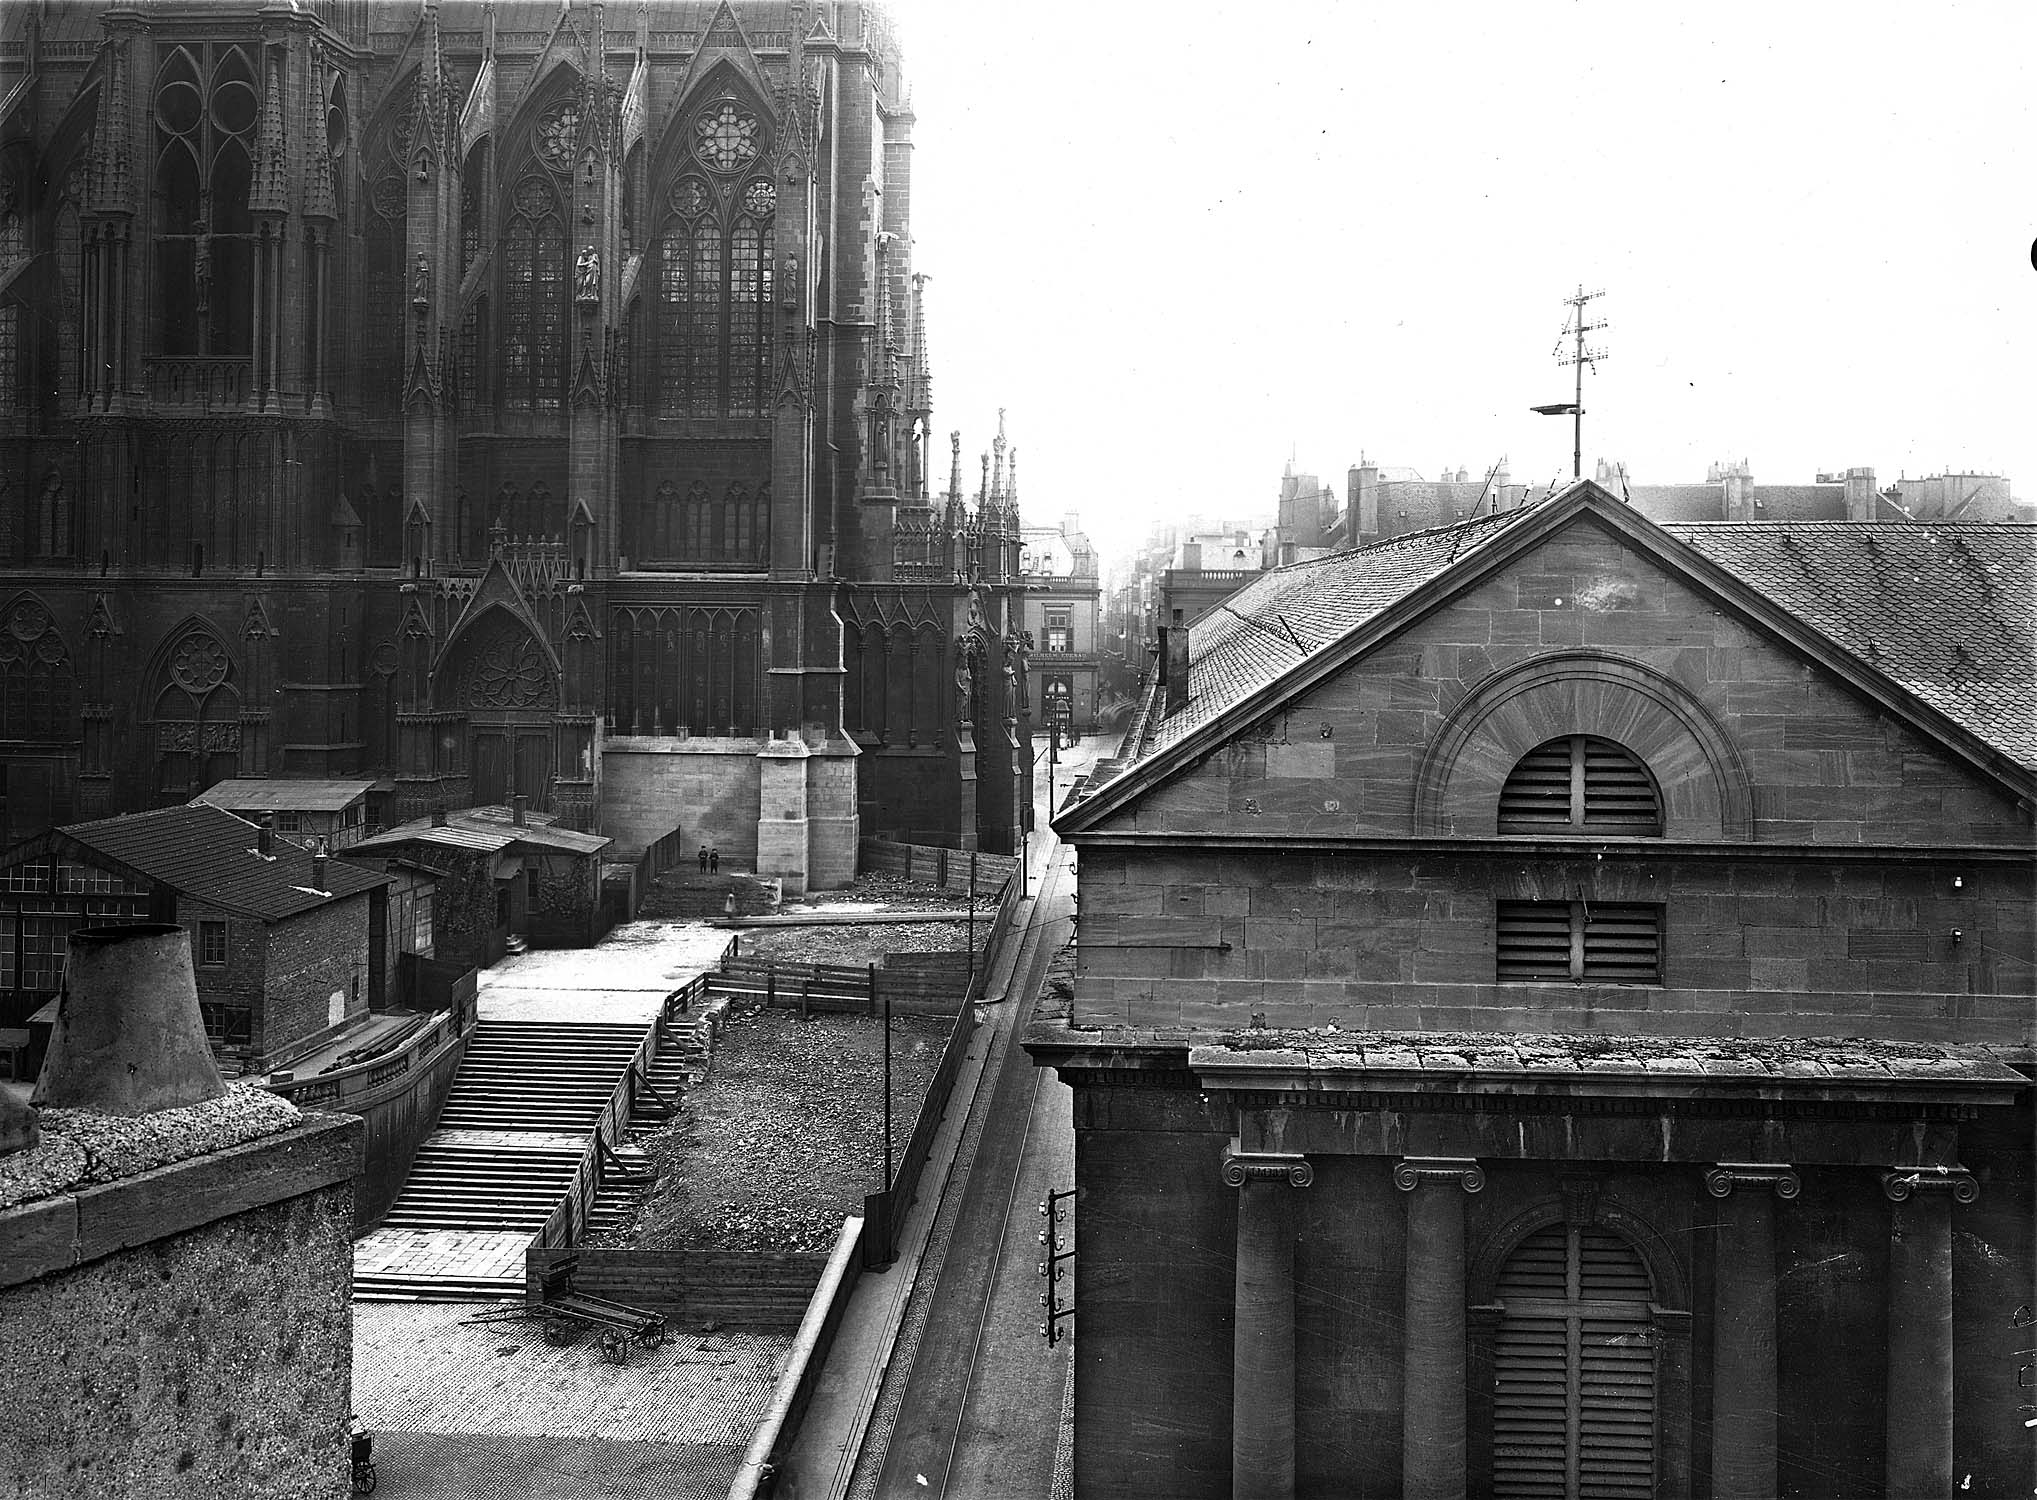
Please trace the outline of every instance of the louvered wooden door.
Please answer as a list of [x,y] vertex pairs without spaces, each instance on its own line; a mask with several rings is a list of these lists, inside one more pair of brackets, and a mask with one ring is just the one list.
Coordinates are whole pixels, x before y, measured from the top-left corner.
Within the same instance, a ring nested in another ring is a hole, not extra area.
[[1655,1467],[1655,1358],[1648,1275],[1638,1256],[1620,1237],[1606,1230],[1555,1225],[1524,1239],[1503,1270],[1498,1289],[1502,1311],[1494,1347],[1493,1494],[1501,1500],[1645,1500],[1653,1494]]

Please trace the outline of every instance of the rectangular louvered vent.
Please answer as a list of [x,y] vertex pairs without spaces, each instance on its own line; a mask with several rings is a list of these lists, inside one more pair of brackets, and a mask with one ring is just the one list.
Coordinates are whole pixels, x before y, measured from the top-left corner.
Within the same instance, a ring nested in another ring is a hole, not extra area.
[[1499,981],[1571,980],[1589,982],[1653,984],[1660,983],[1662,910],[1661,905],[1572,902],[1500,901],[1497,908],[1496,976]]

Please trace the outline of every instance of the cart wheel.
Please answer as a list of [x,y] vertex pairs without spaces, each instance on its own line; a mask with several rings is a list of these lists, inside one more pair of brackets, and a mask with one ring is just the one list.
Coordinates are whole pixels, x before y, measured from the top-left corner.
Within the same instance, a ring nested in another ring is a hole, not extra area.
[[627,1364],[628,1350],[626,1337],[610,1331],[602,1335],[601,1348],[604,1358],[610,1362],[618,1365]]
[[661,1320],[649,1326],[644,1335],[643,1342],[653,1350],[660,1349],[664,1346],[667,1337],[666,1330]]
[[544,1337],[548,1344],[557,1347],[564,1347],[574,1342],[575,1330],[568,1320],[560,1318],[546,1319],[544,1326]]
[[354,1465],[352,1477],[352,1488],[355,1493],[364,1495],[370,1494],[377,1488],[378,1476],[375,1466],[372,1462]]

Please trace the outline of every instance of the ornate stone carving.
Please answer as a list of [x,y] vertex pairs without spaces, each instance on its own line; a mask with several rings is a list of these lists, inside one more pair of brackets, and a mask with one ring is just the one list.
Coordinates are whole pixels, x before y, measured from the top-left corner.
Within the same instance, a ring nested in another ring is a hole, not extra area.
[[755,116],[739,110],[733,102],[724,100],[716,107],[711,107],[695,121],[696,153],[702,162],[716,172],[732,172],[752,161],[759,153],[759,122]]
[[568,99],[557,103],[541,117],[533,137],[533,152],[544,164],[556,171],[565,172],[571,169],[578,139],[580,116],[578,102]]
[[555,705],[555,693],[549,665],[535,641],[523,634],[488,642],[479,649],[470,669],[468,703],[475,707],[510,708],[549,708]]
[[1917,1190],[1949,1192],[1957,1203],[1968,1204],[1976,1202],[1979,1196],[1979,1184],[1972,1174],[1960,1166],[1940,1166],[1903,1167],[1882,1173],[1883,1192],[1892,1202],[1908,1201]]
[[1230,1187],[1242,1187],[1248,1180],[1256,1178],[1263,1180],[1285,1178],[1290,1185],[1301,1188],[1311,1185],[1313,1178],[1313,1166],[1302,1154],[1281,1152],[1247,1152],[1228,1145],[1224,1153],[1221,1169],[1222,1180]]
[[1450,1158],[1404,1157],[1395,1165],[1392,1175],[1395,1186],[1402,1191],[1414,1191],[1426,1180],[1455,1180],[1466,1194],[1477,1193],[1485,1184],[1485,1174],[1480,1164],[1473,1158]]
[[197,634],[188,637],[180,644],[170,664],[169,673],[176,685],[198,698],[223,682],[227,674],[228,664],[219,642],[209,635]]
[[1801,1191],[1801,1180],[1794,1168],[1787,1163],[1754,1163],[1722,1162],[1707,1170],[1704,1177],[1707,1190],[1714,1198],[1726,1198],[1739,1186],[1754,1187],[1771,1186],[1776,1197],[1787,1200],[1798,1198]]

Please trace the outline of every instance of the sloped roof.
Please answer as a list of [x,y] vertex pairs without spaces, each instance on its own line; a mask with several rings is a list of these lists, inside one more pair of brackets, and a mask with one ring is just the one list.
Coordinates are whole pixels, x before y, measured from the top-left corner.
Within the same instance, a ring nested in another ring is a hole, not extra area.
[[323,891],[314,888],[312,854],[286,840],[275,840],[270,856],[258,853],[256,827],[228,811],[201,804],[159,809],[55,829],[54,838],[116,862],[143,878],[225,909],[273,921],[387,884],[388,877],[332,860],[327,861]]
[[1448,527],[1404,535],[1371,546],[1267,570],[1198,618],[1189,628],[1189,696],[1184,707],[1153,725],[1142,752],[1150,753],[1186,737],[1243,696],[1276,680],[1286,671],[1449,568],[1453,561],[1529,513],[1518,509]]
[[1683,525],[1664,528],[1851,655],[1888,677],[2026,768],[2037,769],[2037,529],[2015,525],[1824,522],[1820,523]]
[[414,820],[357,842],[348,852],[388,852],[406,845],[428,844],[479,852],[496,852],[514,847],[586,855],[608,847],[614,840],[605,836],[555,827],[551,813],[527,812],[525,824],[515,824],[511,810],[497,806],[458,810],[448,814],[446,823],[436,825],[428,818]]
[[231,778],[215,784],[192,801],[228,810],[338,812],[366,796],[376,783],[370,779],[314,779],[277,777],[273,778]]
[[1271,704],[1291,681],[1297,689],[1335,665],[1333,658],[1393,625],[1385,616],[1419,592],[1449,591],[1451,573],[1468,578],[1581,511],[1594,511],[1642,549],[1656,549],[1664,564],[1699,578],[1815,655],[1828,651],[1835,668],[1940,739],[1952,734],[1973,763],[2037,773],[2037,529],[2016,526],[1846,522],[1657,524],[1588,480],[1543,503],[1270,570],[1189,626],[1188,701],[1127,743],[1123,775],[1099,782],[1104,804],[1076,818],[1102,816],[1169,772],[1166,766],[1228,732],[1217,721]]

